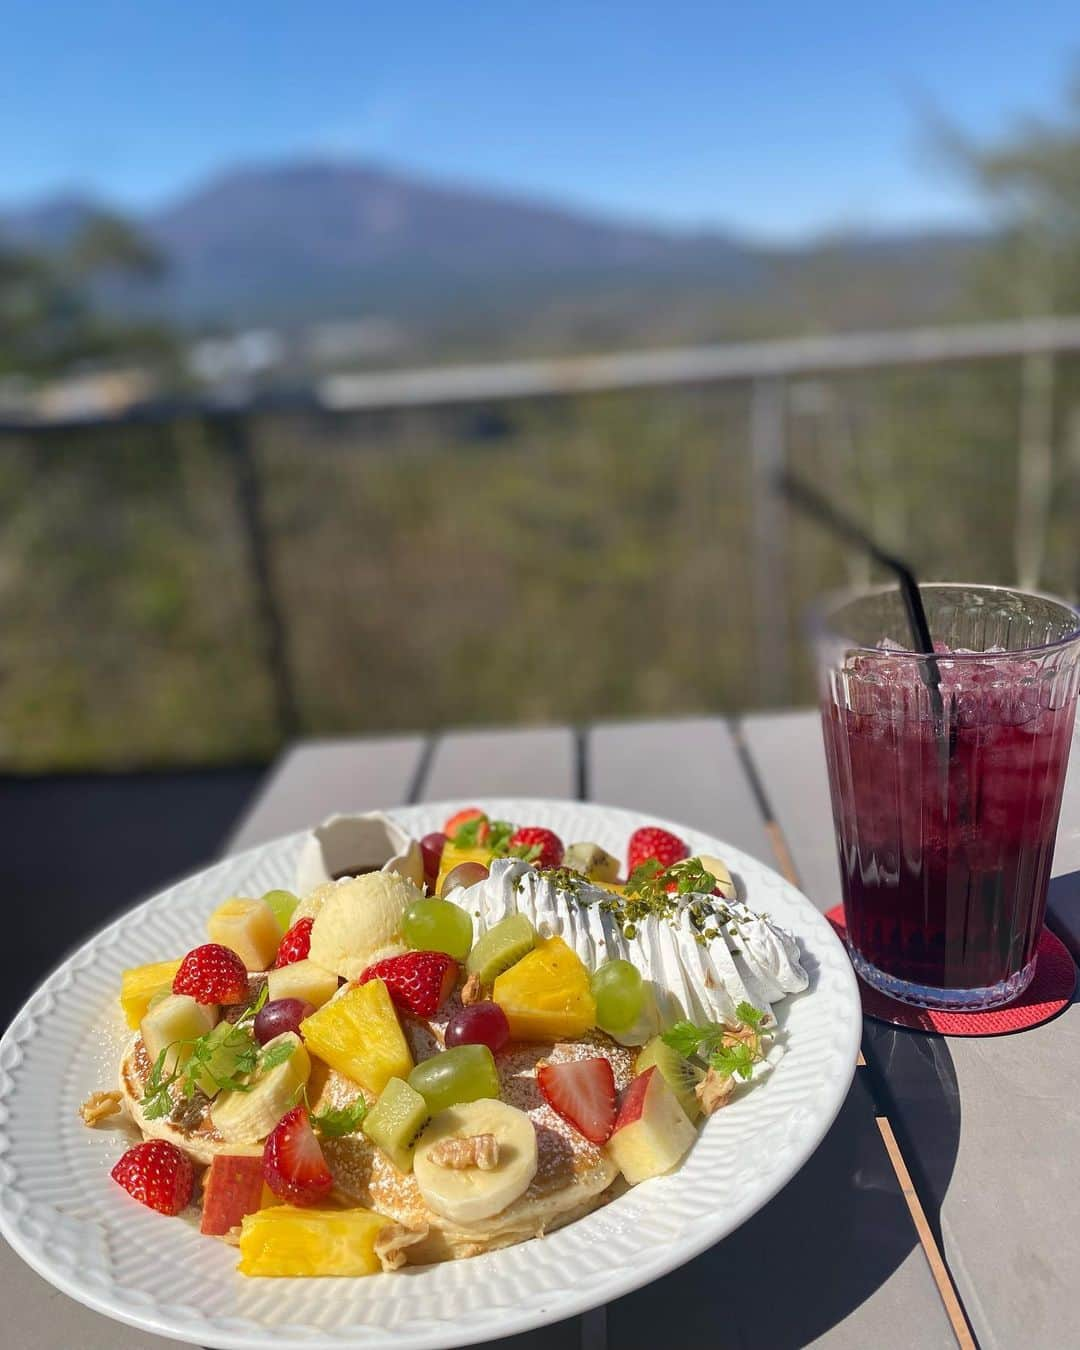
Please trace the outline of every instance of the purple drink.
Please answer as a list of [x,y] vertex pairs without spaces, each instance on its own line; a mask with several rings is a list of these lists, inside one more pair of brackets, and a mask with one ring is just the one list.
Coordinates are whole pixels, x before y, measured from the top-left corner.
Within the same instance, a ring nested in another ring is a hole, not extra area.
[[1080,618],[1063,603],[995,588],[928,586],[923,591],[934,635],[959,649],[938,656],[941,704],[936,707],[928,687],[926,659],[910,653],[872,648],[873,641],[905,636],[898,592],[886,591],[858,598],[831,612],[822,644],[826,682],[823,723],[850,952],[860,975],[888,994],[925,1006],[969,1009],[996,1006],[1015,998],[1033,977],[1076,707]]

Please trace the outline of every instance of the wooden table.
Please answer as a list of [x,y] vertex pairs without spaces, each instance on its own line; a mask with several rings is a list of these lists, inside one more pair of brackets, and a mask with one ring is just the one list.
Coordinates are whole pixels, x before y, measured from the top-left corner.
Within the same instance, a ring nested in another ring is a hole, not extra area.
[[[676,1273],[601,1310],[500,1344],[522,1350],[651,1350],[663,1342],[772,1350],[814,1344],[834,1350],[969,1346],[1058,1350],[1080,1344],[1075,1286],[1080,1267],[1080,1215],[1076,1163],[1080,1140],[1080,1014],[1074,1005],[1055,1021],[1021,1035],[984,1041],[935,1038],[867,1022],[863,1064],[835,1126],[809,1163],[769,1205],[734,1234]],[[838,900],[838,880],[819,727],[814,713],[751,716],[737,725],[718,718],[597,726],[583,733],[566,729],[466,732],[440,736],[300,743],[283,756],[228,844],[232,852],[317,822],[331,812],[445,798],[527,795],[588,799],[669,817],[723,838],[781,868],[825,911]],[[62,1299],[25,1271],[26,1294],[8,1320],[18,1346],[161,1350],[172,1343],[116,1326]],[[1080,949],[1080,782],[1074,774],[1066,792],[1051,898],[1052,922],[1077,954]],[[12,1288],[14,1256],[5,1250],[0,1261],[0,1288]]]

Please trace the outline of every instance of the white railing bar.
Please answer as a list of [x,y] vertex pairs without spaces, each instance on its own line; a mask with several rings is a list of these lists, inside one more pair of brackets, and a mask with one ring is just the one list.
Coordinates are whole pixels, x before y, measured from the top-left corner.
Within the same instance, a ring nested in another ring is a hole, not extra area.
[[329,412],[495,400],[668,385],[750,379],[761,376],[796,376],[877,368],[927,365],[1080,349],[1080,317],[1042,318],[919,329],[869,332],[690,348],[618,353],[546,360],[423,368],[363,374],[342,374],[323,378],[316,386],[317,399]]

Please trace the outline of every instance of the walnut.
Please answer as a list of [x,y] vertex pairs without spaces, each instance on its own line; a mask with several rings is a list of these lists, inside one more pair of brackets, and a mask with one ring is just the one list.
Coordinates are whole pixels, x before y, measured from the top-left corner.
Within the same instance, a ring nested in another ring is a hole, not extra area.
[[385,1273],[399,1269],[408,1259],[405,1253],[406,1248],[421,1241],[427,1237],[430,1228],[425,1224],[418,1229],[410,1229],[398,1223],[388,1223],[376,1236],[374,1250]]
[[712,1067],[707,1070],[705,1077],[695,1088],[695,1094],[705,1115],[709,1116],[728,1103],[735,1086],[734,1077],[722,1074]]
[[461,991],[461,1001],[464,1006],[469,1006],[485,1000],[485,993],[484,988],[478,976],[474,973],[468,976]]
[[87,1126],[94,1127],[101,1121],[119,1113],[122,1109],[122,1094],[118,1091],[96,1091],[91,1093],[79,1108],[79,1114]]
[[442,1140],[430,1150],[429,1158],[436,1165],[457,1170],[475,1167],[481,1170],[492,1170],[497,1167],[499,1154],[498,1143],[494,1135],[487,1133],[467,1137]]

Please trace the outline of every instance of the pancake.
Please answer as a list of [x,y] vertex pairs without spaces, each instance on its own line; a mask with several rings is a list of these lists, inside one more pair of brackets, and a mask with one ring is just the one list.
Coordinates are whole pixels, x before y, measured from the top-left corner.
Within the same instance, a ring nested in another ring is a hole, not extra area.
[[[620,1046],[598,1030],[571,1042],[513,1043],[496,1056],[502,1100],[528,1113],[537,1133],[538,1170],[526,1192],[497,1215],[474,1225],[455,1225],[428,1209],[412,1174],[401,1174],[362,1132],[323,1141],[324,1156],[334,1177],[336,1195],[344,1203],[372,1208],[422,1238],[401,1249],[410,1265],[472,1256],[539,1236],[583,1216],[607,1200],[618,1170],[603,1148],[590,1143],[552,1110],[540,1095],[535,1076],[540,1064],[601,1056],[611,1061],[617,1090],[622,1091],[632,1079],[635,1051]],[[152,1065],[139,1033],[134,1034],[120,1065],[120,1087],[129,1113],[145,1137],[167,1139],[185,1150],[196,1162],[208,1166],[216,1154],[232,1149],[214,1128],[210,1116],[211,1103],[199,1093],[190,1099],[172,1088],[173,1111],[166,1117],[150,1121],[140,1104]],[[313,1057],[308,1094],[314,1113],[348,1104],[360,1095],[376,1100],[357,1084]],[[446,1022],[462,1006],[455,995],[432,1023],[403,1014],[401,1022],[417,1063],[442,1050]]]
[[[456,1225],[430,1211],[412,1174],[401,1174],[362,1133],[324,1142],[324,1153],[339,1192],[353,1203],[369,1207],[414,1231],[427,1228],[427,1236],[403,1251],[410,1265],[472,1256],[542,1235],[582,1216],[603,1203],[619,1171],[603,1148],[590,1143],[552,1110],[539,1093],[535,1075],[540,1064],[603,1056],[611,1061],[617,1088],[624,1089],[632,1078],[635,1052],[619,1046],[597,1031],[573,1042],[511,1044],[496,1057],[502,1100],[528,1113],[536,1131],[538,1167],[530,1186],[520,1198],[493,1217],[473,1225]],[[330,1072],[318,1108],[343,1105],[356,1096],[356,1084],[336,1073]],[[419,1038],[415,1025],[408,1028],[410,1042]]]

